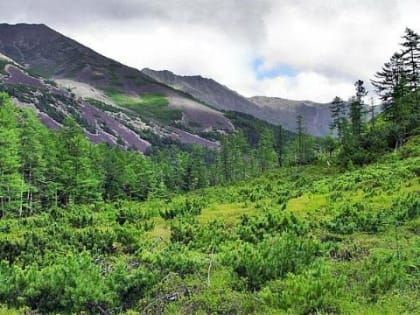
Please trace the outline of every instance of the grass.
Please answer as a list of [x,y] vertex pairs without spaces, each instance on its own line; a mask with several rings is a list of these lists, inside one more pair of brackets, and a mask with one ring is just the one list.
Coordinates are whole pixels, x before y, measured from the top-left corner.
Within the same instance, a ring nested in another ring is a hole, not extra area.
[[27,311],[22,310],[18,310],[14,308],[9,308],[0,305],[0,315],[17,315],[27,313]]
[[239,221],[240,217],[245,214],[255,214],[255,208],[253,207],[246,206],[242,203],[236,202],[238,203],[216,204],[202,210],[202,213],[198,216],[198,220],[201,224],[205,224],[213,220],[221,220],[229,226],[232,226]]
[[327,204],[327,196],[323,194],[305,194],[299,197],[291,199],[288,201],[286,209],[289,210],[298,216],[308,215],[315,210],[325,207]]
[[[343,294],[335,297],[335,305],[339,305],[338,314],[419,314],[419,265],[417,261],[420,253],[420,220],[418,216],[396,222],[384,218],[379,229],[359,228],[351,232],[331,231],[330,226],[347,205],[362,204],[366,207],[353,215],[385,213],[392,218],[395,202],[408,194],[420,197],[419,177],[416,170],[420,162],[420,158],[415,155],[404,159],[398,158],[346,172],[320,165],[281,168],[257,178],[230,185],[209,188],[173,197],[177,199],[200,199],[202,210],[195,218],[195,223],[182,225],[187,233],[190,226],[194,234],[185,245],[171,239],[171,225],[182,221],[180,217],[166,220],[159,216],[159,210],[168,206],[173,200],[152,200],[122,204],[121,208],[126,212],[127,221],[123,223],[117,222],[118,210],[104,203],[93,213],[87,205],[83,212],[81,205],[67,210],[63,216],[55,219],[46,214],[38,214],[26,219],[0,219],[0,228],[9,232],[0,233],[0,243],[13,246],[15,242],[23,244],[27,233],[33,231],[42,238],[52,231],[57,234],[45,244],[51,247],[56,240],[62,240],[61,233],[51,229],[51,222],[58,224],[68,236],[75,235],[86,240],[88,245],[114,233],[119,236],[113,242],[112,251],[97,254],[108,263],[119,260],[125,264],[139,261],[141,266],[170,266],[170,271],[163,269],[163,277],[170,273],[180,273],[179,282],[163,282],[162,287],[168,286],[169,293],[176,292],[180,286],[189,288],[191,295],[163,307],[165,313],[186,314],[193,303],[203,303],[203,313],[217,313],[220,305],[235,305],[239,298],[248,303],[258,300],[256,314],[300,314],[294,310],[279,309],[260,299],[261,294],[273,293],[273,302],[287,280],[287,276],[266,282],[260,291],[246,291],[243,287],[244,278],[239,278],[233,270],[235,261],[230,262],[229,254],[237,249],[262,248],[257,245],[238,241],[241,229],[246,232],[246,226],[254,227],[252,234],[271,222],[263,219],[266,213],[292,214],[310,231],[300,238],[316,240],[322,248],[322,261],[317,255],[313,257],[315,265],[323,264],[330,266],[333,278],[344,277]],[[70,224],[69,218],[76,220],[83,215],[93,215],[93,221],[80,227],[75,227]],[[275,230],[266,229],[262,242],[276,234],[281,236],[284,231],[278,225]],[[403,277],[401,281],[386,280],[388,271]],[[376,276],[386,279],[378,284],[380,291],[371,288]],[[20,312],[0,307],[0,315]],[[201,266],[196,273],[185,272],[197,263]],[[147,221],[154,222],[154,227],[149,230],[142,229]],[[238,307],[229,313],[253,313]],[[306,282],[295,282],[296,286],[305,289]],[[223,223],[220,228],[210,223],[216,220]],[[243,215],[253,217],[248,221],[240,220]],[[207,276],[211,274],[211,286],[207,284]],[[317,278],[323,291],[322,278]],[[213,244],[217,245],[214,254],[211,249]],[[375,258],[385,262],[380,264],[376,263]],[[358,221],[350,217],[350,224]],[[318,312],[327,314],[328,308]],[[153,297],[156,291],[147,291]],[[303,277],[299,270],[295,276]],[[66,240],[60,250],[68,245]],[[388,264],[384,257],[391,257]],[[263,263],[260,269],[268,269]],[[135,309],[142,309],[143,303]],[[277,258],[273,257],[273,265]]]
[[153,119],[165,124],[169,124],[173,122],[182,118],[182,111],[168,107],[169,103],[167,99],[164,95],[150,93],[139,96],[138,97],[126,95],[127,94],[120,93],[112,89],[107,91],[107,95],[118,105],[129,109],[137,113],[141,116],[147,119]]
[[[237,223],[238,223],[242,215],[246,214],[248,215],[252,215],[256,214],[256,209],[253,207],[246,207],[243,203],[239,203],[214,204],[202,210],[201,214],[197,216],[197,219],[200,224],[206,224],[214,220],[220,220],[224,222],[228,227],[233,227]],[[155,224],[155,228],[147,234],[152,238],[159,237],[167,241],[170,239],[170,224],[161,217],[155,217],[154,220]]]

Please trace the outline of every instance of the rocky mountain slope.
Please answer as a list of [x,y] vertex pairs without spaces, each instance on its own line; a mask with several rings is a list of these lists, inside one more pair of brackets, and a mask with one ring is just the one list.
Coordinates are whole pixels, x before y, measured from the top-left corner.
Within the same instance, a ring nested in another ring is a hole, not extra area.
[[[155,81],[144,75],[138,70],[126,66],[103,56],[44,25],[22,24],[12,25],[0,23],[0,52],[3,56],[2,69],[3,74],[0,82],[5,90],[12,89],[11,85],[21,85],[28,86],[32,89],[45,90],[34,93],[41,94],[48,91],[42,83],[47,81],[59,90],[71,92],[75,102],[93,103],[108,116],[119,116],[120,121],[126,126],[137,126],[132,128],[142,139],[155,143],[176,141],[183,143],[197,143],[214,149],[219,144],[205,135],[210,134],[231,132],[234,128],[233,124],[220,112],[202,104],[186,94]],[[83,126],[87,132],[98,129],[97,123],[85,117],[86,112],[79,112],[80,117],[87,123]],[[26,102],[20,101],[22,105],[33,106],[37,101],[26,94]],[[40,112],[58,125],[61,124],[43,110],[38,108]],[[119,136],[119,131],[111,128],[110,133]],[[16,67],[6,66],[13,61]],[[61,106],[57,103],[55,108],[59,111]],[[14,95],[19,96],[24,99],[25,95]]]
[[329,132],[330,112],[329,105],[307,101],[297,101],[274,97],[256,96],[249,99],[254,103],[265,109],[267,113],[272,113],[272,122],[281,125],[285,128],[291,130],[295,130],[296,126],[296,119],[297,115],[301,115],[304,117],[305,125],[307,132],[315,136],[326,136]]
[[237,122],[232,118],[232,112],[244,113],[273,124],[280,124],[293,131],[297,112],[305,115],[307,130],[314,135],[324,135],[328,129],[326,107],[315,103],[286,101],[278,103],[277,99],[261,98],[248,99],[213,80],[198,76],[186,77],[177,76],[168,71],[159,72],[148,69],[141,71],[127,66],[99,54],[94,51],[42,24],[0,24],[0,90],[9,92],[19,105],[34,108],[43,122],[51,128],[59,128],[66,116],[72,116],[85,131],[89,139],[95,142],[104,142],[145,152],[150,146],[174,143],[199,144],[209,148],[218,148],[220,135],[232,132]]
[[325,136],[329,131],[328,127],[330,116],[328,105],[309,101],[296,101],[278,98],[268,97],[257,97],[247,98],[213,80],[199,76],[183,76],[177,75],[169,71],[156,71],[147,68],[142,70],[143,73],[159,82],[191,95],[195,98],[217,109],[225,111],[233,111],[245,113],[266,121],[273,124],[280,125],[289,130],[295,130],[296,124],[296,116],[301,115],[304,117],[306,128],[309,133],[315,136]]

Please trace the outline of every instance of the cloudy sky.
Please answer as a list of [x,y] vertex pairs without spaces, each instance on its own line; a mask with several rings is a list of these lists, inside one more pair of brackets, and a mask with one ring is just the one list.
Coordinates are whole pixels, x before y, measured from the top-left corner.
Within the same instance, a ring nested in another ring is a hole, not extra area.
[[357,79],[368,81],[397,48],[406,26],[420,32],[420,1],[414,0],[96,0],[74,0],[68,1],[46,0],[0,0],[0,11],[5,22],[43,23],[111,58],[140,69],[146,67],[158,70],[166,69],[182,75],[200,75],[212,78],[246,96],[263,95],[328,102],[336,95],[346,98],[353,94],[353,82]]

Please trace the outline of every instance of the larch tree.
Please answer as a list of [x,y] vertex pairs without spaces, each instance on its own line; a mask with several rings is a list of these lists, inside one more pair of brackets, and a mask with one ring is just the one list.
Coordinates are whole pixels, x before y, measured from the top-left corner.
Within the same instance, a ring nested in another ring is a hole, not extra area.
[[357,143],[360,139],[362,134],[364,121],[364,103],[363,99],[367,94],[366,88],[364,86],[364,82],[361,80],[357,80],[354,85],[356,90],[355,97],[352,98],[350,102],[350,108],[349,113],[351,125],[352,134]]
[[41,125],[41,124],[35,115],[32,110],[27,109],[22,111],[22,114],[20,118],[19,125],[21,131],[20,136],[21,146],[20,144],[21,173],[26,185],[24,200],[22,200],[22,205],[24,204],[30,215],[35,210],[40,207],[40,200],[42,192],[40,188],[44,187],[45,179],[47,168],[47,161],[44,154],[45,150],[43,143],[44,139],[48,137],[45,127]]
[[330,130],[332,131],[336,131],[339,138],[343,137],[343,122],[346,118],[347,113],[347,109],[346,104],[340,97],[336,96],[333,100],[330,105],[331,117]]
[[22,206],[22,196],[24,188],[24,181],[20,173],[21,162],[19,153],[20,149],[20,130],[18,127],[17,110],[6,93],[0,93],[0,217],[11,213],[13,214],[18,211],[21,213]]

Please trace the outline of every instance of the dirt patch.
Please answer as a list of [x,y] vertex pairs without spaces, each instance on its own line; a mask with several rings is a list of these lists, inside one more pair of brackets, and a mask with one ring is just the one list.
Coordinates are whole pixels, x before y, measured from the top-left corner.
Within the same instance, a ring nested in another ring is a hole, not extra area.
[[69,89],[78,97],[85,98],[92,98],[111,105],[115,106],[114,102],[101,91],[90,85],[89,84],[76,81],[69,79],[54,79],[62,88]]
[[196,130],[203,131],[211,129],[216,130],[220,130],[231,131],[235,128],[230,121],[222,113],[208,107],[193,100],[176,96],[168,96],[169,106],[175,108],[180,109],[184,112],[183,120],[184,124]]

